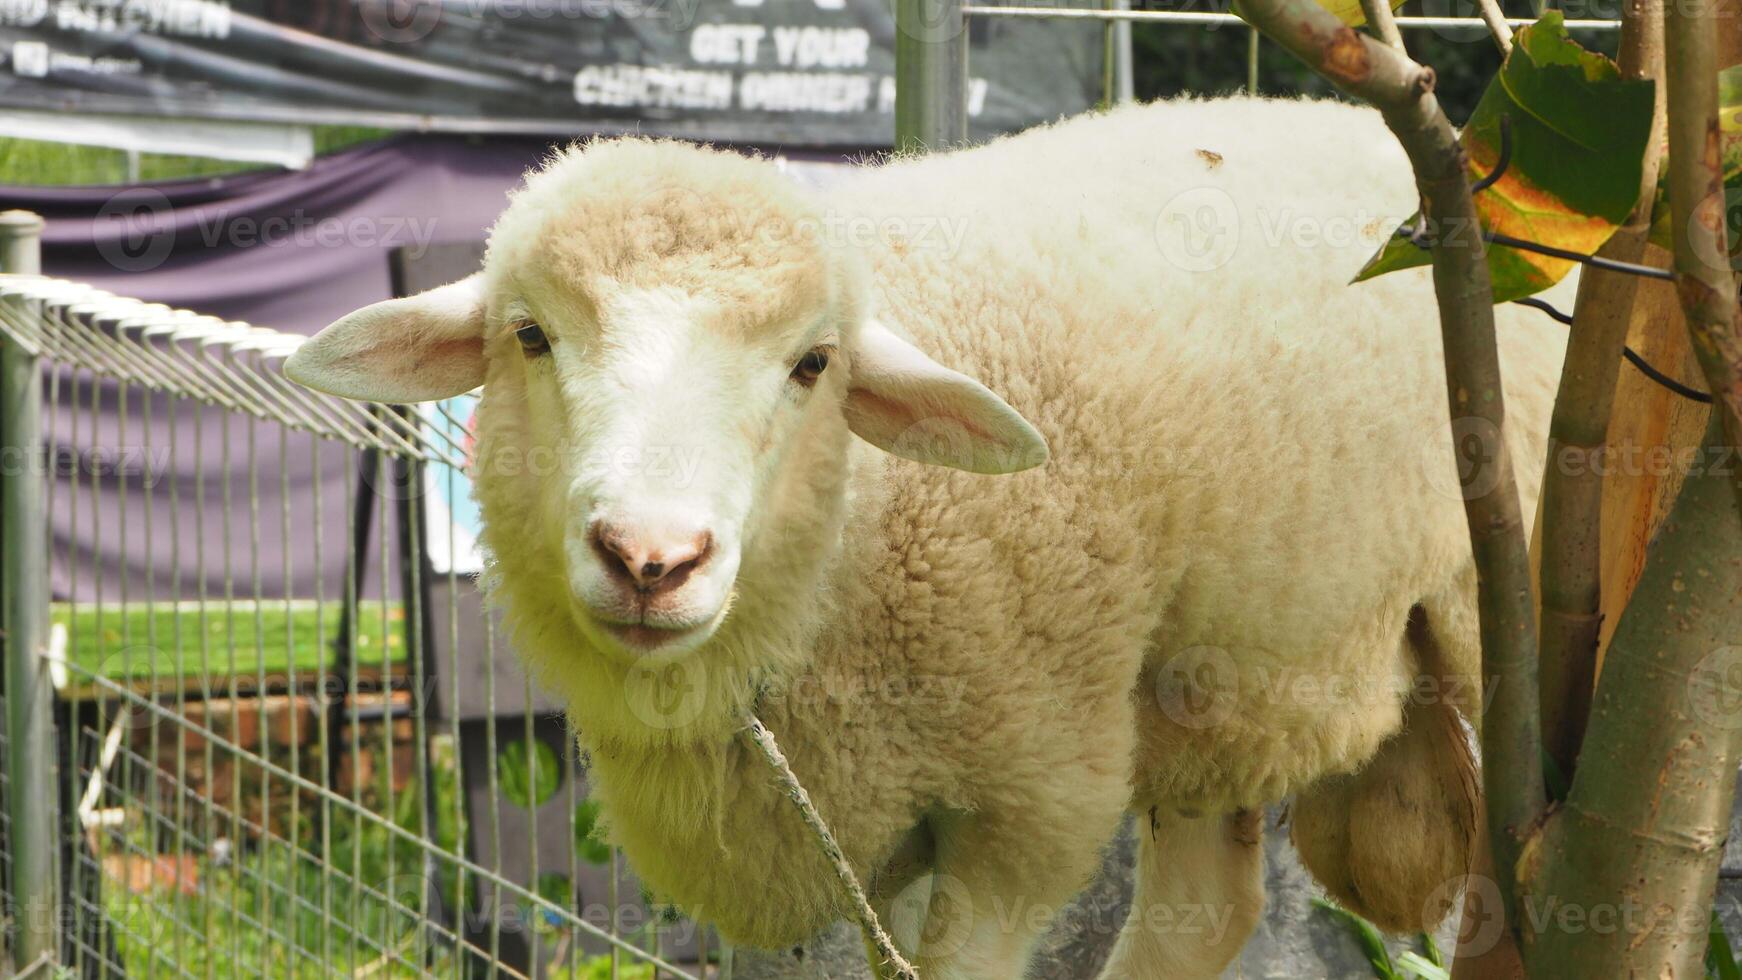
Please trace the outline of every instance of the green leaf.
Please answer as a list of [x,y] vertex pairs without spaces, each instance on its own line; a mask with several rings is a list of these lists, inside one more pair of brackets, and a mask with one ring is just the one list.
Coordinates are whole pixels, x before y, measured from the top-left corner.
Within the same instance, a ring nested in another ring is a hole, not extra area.
[[612,858],[612,849],[604,839],[599,819],[600,811],[598,802],[589,798],[577,804],[574,822],[575,849],[579,857],[593,865],[608,865]]
[[1368,920],[1325,899],[1313,898],[1313,905],[1344,923],[1368,960],[1377,980],[1405,980],[1404,976],[1398,973],[1392,962],[1389,951],[1378,929]]
[[1720,118],[1720,127],[1727,132],[1742,132],[1742,64],[1721,70],[1719,74]]
[[1710,922],[1708,947],[1706,955],[1707,975],[1718,980],[1742,980],[1742,966],[1738,965],[1732,948],[1717,911],[1713,911]]
[[1419,938],[1423,948],[1423,954],[1430,963],[1436,966],[1444,967],[1448,965],[1432,934],[1424,932],[1420,934]]
[[1422,955],[1413,951],[1405,951],[1399,955],[1398,962],[1408,975],[1424,980],[1450,980],[1450,971],[1443,966],[1432,962]]
[[[1477,211],[1485,229],[1517,238],[1589,254],[1603,244],[1630,212],[1638,196],[1643,155],[1652,122],[1654,85],[1651,81],[1622,79],[1615,63],[1569,39],[1560,11],[1550,11],[1516,35],[1514,49],[1484,94],[1460,135],[1473,181],[1489,174],[1499,158],[1502,116],[1511,120],[1512,160],[1499,181],[1476,196]],[[1491,247],[1487,253],[1495,303],[1518,299],[1546,289],[1568,274],[1575,262],[1509,248]],[[1389,240],[1355,278],[1357,282],[1393,271],[1429,264],[1432,254],[1400,237]],[[1447,229],[1447,235],[1468,235],[1467,230]]]
[[543,740],[531,739],[532,748],[529,758],[528,740],[516,739],[505,743],[498,751],[498,769],[501,791],[510,802],[522,807],[530,807],[542,804],[555,794],[560,782],[560,771],[555,752]]

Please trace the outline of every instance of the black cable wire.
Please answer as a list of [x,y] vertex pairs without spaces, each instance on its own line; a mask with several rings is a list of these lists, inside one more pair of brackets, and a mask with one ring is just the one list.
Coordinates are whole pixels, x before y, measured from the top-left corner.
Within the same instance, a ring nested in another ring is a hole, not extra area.
[[[1483,241],[1504,247],[1547,255],[1614,272],[1673,282],[1675,277],[1672,270],[1620,261],[1537,243],[1484,229],[1482,233]],[[1422,221],[1415,226],[1400,228],[1395,235],[1407,239],[1419,249],[1428,250],[1433,246],[1427,241]]]
[[[1709,394],[1682,384],[1657,369],[1630,347],[1624,346],[1623,357],[1646,377],[1678,395],[1698,403],[1711,404],[1714,398]],[[1545,301],[1531,297],[1512,301],[1518,304],[1539,310],[1559,322],[1569,326],[1573,323],[1573,317],[1562,312]]]
[[1647,377],[1682,397],[1703,404],[1712,404],[1714,400],[1710,394],[1688,387],[1660,372],[1629,347],[1623,347],[1623,356],[1637,369]]
[[[1547,255],[1614,272],[1674,282],[1674,274],[1670,270],[1624,262],[1532,242],[1483,228],[1482,237],[1486,242],[1510,248]],[[1710,404],[1713,400],[1712,395],[1684,385],[1655,368],[1634,350],[1624,345],[1623,357],[1645,376],[1680,396],[1699,403]],[[1494,185],[1509,167],[1512,153],[1512,135],[1509,115],[1500,115],[1500,148],[1494,169],[1471,185],[1472,197]],[[1426,237],[1425,207],[1414,226],[1398,228],[1396,235],[1407,239],[1418,248],[1426,250],[1432,248]],[[1526,297],[1514,302],[1543,312],[1562,324],[1571,326],[1574,319],[1543,300]]]
[[1472,184],[1470,189],[1472,197],[1491,186],[1498,181],[1510,164],[1512,148],[1512,137],[1510,115],[1502,113],[1499,119],[1501,144],[1498,157],[1493,170],[1489,174]]
[[1485,241],[1506,247],[1548,255],[1611,271],[1667,281],[1674,281],[1674,275],[1671,270],[1619,261],[1527,241],[1503,234],[1484,230],[1483,235]]
[[[1529,241],[1483,228],[1482,233],[1483,241],[1505,247],[1542,254],[1616,272],[1673,282],[1674,276],[1670,270],[1619,261]],[[1494,185],[1509,168],[1512,158],[1512,129],[1509,114],[1502,114],[1499,119],[1500,135],[1500,148],[1494,167],[1489,173],[1471,185],[1472,197]],[[1432,245],[1427,241],[1425,210],[1423,208],[1414,227],[1399,228],[1397,236],[1406,238],[1419,249],[1428,250]]]
[[1570,326],[1574,323],[1573,317],[1562,312],[1547,302],[1533,297],[1528,297],[1512,301],[1517,304],[1539,310],[1563,325]]

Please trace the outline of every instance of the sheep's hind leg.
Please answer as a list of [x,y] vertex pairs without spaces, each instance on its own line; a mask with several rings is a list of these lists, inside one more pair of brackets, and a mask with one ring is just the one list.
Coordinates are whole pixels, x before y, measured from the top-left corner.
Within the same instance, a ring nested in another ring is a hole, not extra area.
[[[1464,716],[1474,718],[1479,707],[1478,677],[1453,665],[1473,667],[1480,655],[1471,633],[1430,632],[1427,616],[1419,609],[1412,616],[1406,639],[1422,676],[1435,684],[1414,687],[1402,706],[1402,730],[1388,739],[1358,771],[1326,777],[1298,794],[1291,810],[1292,839],[1304,864],[1337,901],[1391,932],[1431,931],[1450,912],[1458,885],[1467,870],[1481,815],[1480,770],[1465,730]],[[1460,644],[1445,652],[1440,648],[1443,640]]]
[[1260,919],[1264,902],[1262,831],[1262,812],[1254,810],[1195,818],[1151,810],[1147,832],[1141,826],[1132,909],[1102,976],[1103,980],[1213,980],[1235,959]]

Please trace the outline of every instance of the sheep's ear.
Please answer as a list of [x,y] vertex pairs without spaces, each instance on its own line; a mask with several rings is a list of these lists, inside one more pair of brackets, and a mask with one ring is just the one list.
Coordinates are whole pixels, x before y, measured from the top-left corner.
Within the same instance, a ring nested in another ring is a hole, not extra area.
[[1042,437],[1027,420],[978,381],[944,367],[883,326],[873,321],[864,324],[849,352],[851,373],[844,411],[851,430],[865,440],[893,454],[918,461],[986,474],[1012,473],[1045,463],[1049,452]]
[[483,350],[484,302],[479,274],[413,296],[381,302],[361,309],[325,328],[295,351],[283,367],[288,378],[309,388],[346,398],[385,402],[411,402],[435,400],[465,393],[483,383],[486,363]]

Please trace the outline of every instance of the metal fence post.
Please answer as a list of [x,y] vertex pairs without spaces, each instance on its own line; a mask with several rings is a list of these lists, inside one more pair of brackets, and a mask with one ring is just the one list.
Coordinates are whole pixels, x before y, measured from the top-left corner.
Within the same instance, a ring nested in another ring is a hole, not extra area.
[[[56,958],[58,909],[54,863],[54,799],[53,693],[41,658],[47,635],[48,602],[41,421],[42,389],[39,352],[18,338],[0,337],[0,538],[6,543],[0,561],[0,629],[4,630],[5,717],[7,733],[8,806],[14,910],[14,963],[22,968]],[[0,212],[0,273],[39,274],[42,219],[26,211]]]
[[895,144],[900,153],[945,149],[968,142],[968,35],[962,0],[896,0],[895,75],[896,79]]

